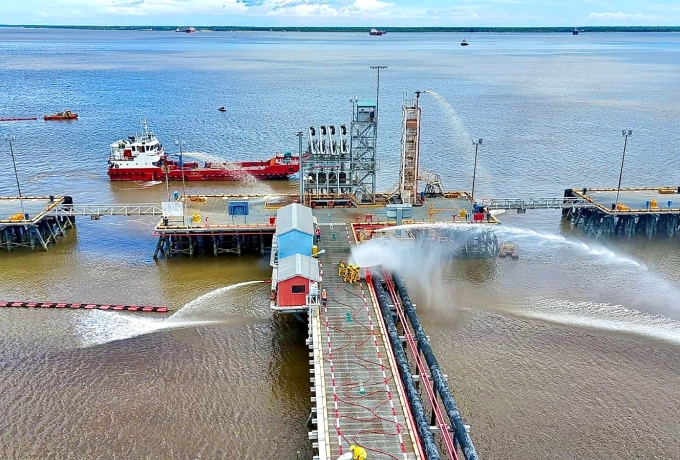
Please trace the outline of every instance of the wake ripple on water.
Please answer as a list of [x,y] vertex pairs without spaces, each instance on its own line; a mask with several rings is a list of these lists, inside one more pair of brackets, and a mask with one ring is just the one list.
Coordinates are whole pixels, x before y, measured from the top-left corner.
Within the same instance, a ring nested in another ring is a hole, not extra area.
[[639,335],[680,345],[680,321],[672,319],[662,315],[653,315],[619,305],[591,302],[579,302],[557,299],[537,299],[520,308],[514,308],[513,312],[522,316],[560,324]]

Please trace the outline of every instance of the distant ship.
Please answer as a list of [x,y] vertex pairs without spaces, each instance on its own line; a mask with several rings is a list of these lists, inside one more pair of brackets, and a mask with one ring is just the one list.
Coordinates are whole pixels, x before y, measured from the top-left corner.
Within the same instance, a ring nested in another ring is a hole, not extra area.
[[369,35],[374,36],[381,36],[387,33],[384,30],[372,29],[369,31]]
[[467,46],[470,44],[465,40],[467,39],[463,39],[461,43],[461,46]]
[[193,27],[189,27],[185,29],[176,28],[175,32],[186,33],[193,33],[195,32],[195,28]]
[[572,32],[573,35],[577,35],[579,34],[579,30],[576,28],[574,28]]

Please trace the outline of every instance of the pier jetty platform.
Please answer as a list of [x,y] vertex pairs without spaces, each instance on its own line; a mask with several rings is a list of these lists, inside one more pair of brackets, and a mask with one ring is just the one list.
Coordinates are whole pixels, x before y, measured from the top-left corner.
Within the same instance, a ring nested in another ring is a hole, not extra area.
[[571,222],[573,226],[590,236],[601,237],[632,237],[643,235],[647,237],[672,238],[677,236],[680,230],[680,187],[643,187],[639,188],[594,188],[568,189],[564,191],[565,200],[579,199],[588,204],[577,207],[565,207],[562,212],[563,217]]
[[0,197],[0,246],[8,251],[23,248],[29,248],[35,250],[38,246],[48,251],[48,245],[55,242],[61,237],[65,236],[67,229],[73,227],[75,221],[74,217],[53,214],[52,211],[60,207],[64,208],[73,204],[70,196],[26,196],[24,197]]
[[[311,413],[309,418],[310,436],[317,460],[334,460],[349,453],[351,446],[358,446],[368,453],[369,458],[477,460],[477,455],[464,423],[441,371],[419,322],[410,324],[406,317],[409,313],[415,317],[415,307],[409,299],[403,282],[379,267],[356,269],[359,276],[348,280],[341,268],[351,261],[351,247],[372,238],[401,238],[407,243],[418,241],[419,227],[403,221],[415,211],[409,206],[377,207],[375,215],[358,208],[319,207],[311,208],[294,203],[276,210],[276,229],[270,262],[272,269],[270,307],[275,314],[293,315],[307,323],[310,370]],[[494,222],[484,219],[477,228],[492,228]],[[422,205],[417,212],[427,216],[431,211]],[[458,221],[454,226],[471,227]],[[396,213],[399,221],[388,221]],[[380,232],[388,226],[394,231]]]

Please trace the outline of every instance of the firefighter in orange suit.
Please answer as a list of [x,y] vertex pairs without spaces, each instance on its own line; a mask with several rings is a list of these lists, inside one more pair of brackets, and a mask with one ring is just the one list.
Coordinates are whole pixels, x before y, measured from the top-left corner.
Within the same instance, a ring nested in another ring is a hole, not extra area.
[[325,289],[323,289],[321,293],[322,305],[325,307],[327,303],[327,293]]

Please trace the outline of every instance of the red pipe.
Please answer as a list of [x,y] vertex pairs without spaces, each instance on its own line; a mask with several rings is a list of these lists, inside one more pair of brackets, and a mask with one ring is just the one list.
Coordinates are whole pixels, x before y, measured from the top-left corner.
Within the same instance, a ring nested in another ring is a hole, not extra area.
[[439,405],[436,395],[434,394],[433,387],[427,372],[427,367],[423,362],[418,351],[417,344],[413,337],[409,324],[406,320],[401,303],[399,295],[395,291],[390,275],[383,270],[383,276],[394,305],[405,332],[405,337],[413,355],[419,375],[426,390],[427,396],[436,419],[437,425],[440,431],[440,436],[443,440],[444,445],[449,459],[454,460],[458,460],[458,458],[452,438],[449,432],[449,427]]

